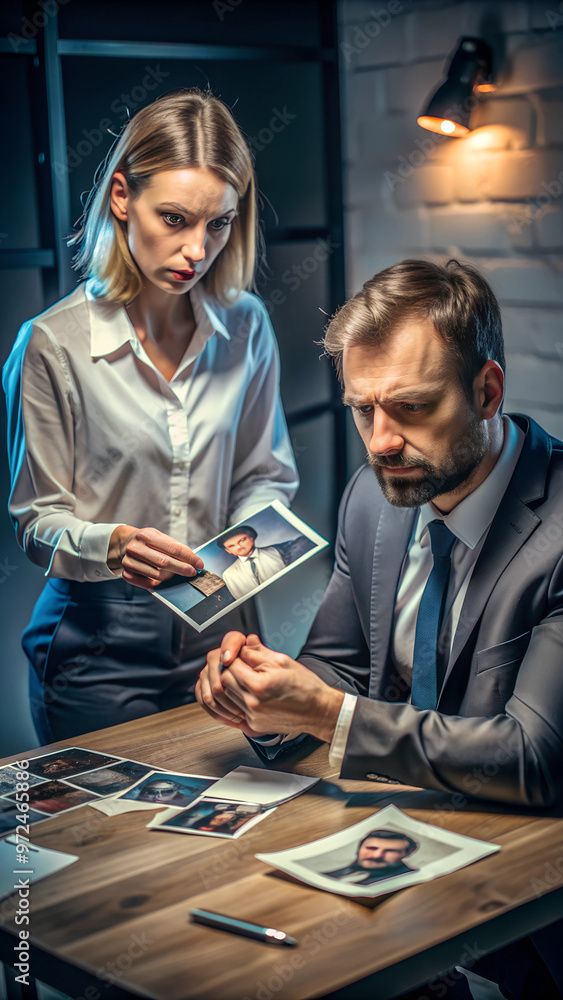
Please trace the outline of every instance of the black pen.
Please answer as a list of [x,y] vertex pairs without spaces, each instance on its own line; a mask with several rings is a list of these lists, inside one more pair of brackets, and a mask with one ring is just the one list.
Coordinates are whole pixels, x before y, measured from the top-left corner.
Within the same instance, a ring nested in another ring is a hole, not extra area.
[[297,940],[284,932],[270,927],[263,926],[202,909],[195,908],[190,911],[191,918],[196,922],[266,942],[282,945],[294,946],[298,944]]

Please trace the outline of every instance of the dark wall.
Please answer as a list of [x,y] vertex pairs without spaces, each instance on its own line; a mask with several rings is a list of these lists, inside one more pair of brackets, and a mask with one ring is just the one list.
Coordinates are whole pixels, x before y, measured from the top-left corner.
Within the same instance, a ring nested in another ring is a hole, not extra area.
[[[61,240],[81,213],[80,194],[89,190],[96,169],[128,115],[165,92],[183,87],[209,87],[231,107],[253,148],[262,198],[262,217],[268,245],[268,264],[258,281],[278,338],[282,362],[282,392],[303,484],[293,509],[322,533],[332,538],[337,500],[345,478],[343,430],[332,373],[317,344],[327,317],[343,298],[343,245],[341,212],[338,95],[334,4],[315,0],[220,2],[167,0],[163,2],[66,0],[48,17],[41,6],[4,2],[0,11],[0,73],[5,103],[2,126],[10,154],[0,159],[3,199],[0,229],[1,362],[5,361],[20,325],[77,284]],[[3,504],[0,527],[0,591],[5,618],[0,687],[0,753],[13,753],[36,744],[26,708],[27,669],[18,641],[44,579],[42,571],[30,564],[17,546]],[[295,653],[303,639],[328,577],[330,556],[315,559],[263,595],[261,607],[264,634],[273,644]],[[188,44],[200,47],[172,60],[167,45]],[[112,43],[112,50],[91,54],[91,41]],[[9,490],[3,455],[4,497]]]

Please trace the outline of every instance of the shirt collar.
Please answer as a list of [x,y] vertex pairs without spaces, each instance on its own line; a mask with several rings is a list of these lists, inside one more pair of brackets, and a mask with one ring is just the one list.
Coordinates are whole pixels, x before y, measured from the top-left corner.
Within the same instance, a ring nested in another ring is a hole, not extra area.
[[[525,433],[507,416],[503,416],[504,430],[504,443],[497,462],[485,480],[449,513],[441,518],[453,534],[471,549],[475,548],[481,537],[491,524],[517,464],[524,443]],[[415,541],[420,544],[422,536],[429,522],[440,518],[429,502],[420,508],[415,534]]]
[[[137,343],[137,337],[123,304],[106,300],[94,294],[95,284],[94,278],[86,281],[85,294],[89,310],[91,334],[91,345],[90,352],[92,357],[104,357],[113,353],[127,343]],[[210,300],[203,289],[200,281],[189,292],[196,325],[196,329],[188,350],[191,360],[200,352],[212,335],[216,332],[229,341],[230,336],[224,324],[218,316],[215,303]]]

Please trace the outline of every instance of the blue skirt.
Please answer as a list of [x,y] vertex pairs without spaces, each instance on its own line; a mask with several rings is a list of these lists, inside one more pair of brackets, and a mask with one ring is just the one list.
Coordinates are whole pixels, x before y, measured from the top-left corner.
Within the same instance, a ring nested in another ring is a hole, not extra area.
[[255,612],[250,601],[225,616],[217,623],[199,634],[148,592],[117,579],[98,583],[81,583],[59,579],[50,579],[38,599],[31,620],[22,637],[22,645],[30,663],[30,694],[32,715],[39,739],[44,743],[68,738],[191,702],[198,675],[205,664],[207,652],[219,645],[224,634],[234,628],[247,632],[257,630]]

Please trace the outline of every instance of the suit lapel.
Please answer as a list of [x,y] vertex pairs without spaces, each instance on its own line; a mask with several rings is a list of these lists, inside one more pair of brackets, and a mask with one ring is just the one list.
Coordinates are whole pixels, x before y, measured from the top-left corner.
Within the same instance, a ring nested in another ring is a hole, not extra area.
[[397,508],[385,502],[379,520],[375,539],[370,612],[370,638],[371,660],[369,694],[370,698],[378,698],[383,684],[392,628],[395,597],[404,556],[408,545],[417,511],[413,509]]
[[541,521],[540,517],[521,500],[513,485],[515,476],[504,495],[489,530],[487,538],[472,575],[461,611],[450,658],[440,697],[444,692],[446,684],[450,683],[461,654],[483,612],[493,589],[505,569]]

